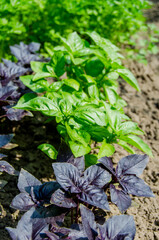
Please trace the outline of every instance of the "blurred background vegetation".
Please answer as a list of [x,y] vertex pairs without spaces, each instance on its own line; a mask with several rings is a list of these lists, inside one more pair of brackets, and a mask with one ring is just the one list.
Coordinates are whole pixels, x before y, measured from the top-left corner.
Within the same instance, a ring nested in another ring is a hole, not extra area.
[[[156,28],[146,24],[146,20],[143,13],[144,9],[150,8],[152,4],[147,0],[99,0],[27,0],[0,0],[0,57],[5,57],[9,58],[9,46],[12,45],[17,44],[21,41],[28,43],[32,41],[41,43],[43,50],[45,41],[55,45],[59,40],[59,34],[65,37],[71,32],[76,31],[79,33],[86,31],[90,31],[94,30],[104,37],[107,38],[117,45],[125,48],[129,51],[129,55],[133,57],[134,52],[141,55],[146,56],[149,47],[150,52],[157,53],[158,49],[153,47],[158,40],[154,35],[159,33]],[[139,52],[137,45],[140,45],[138,39],[138,32],[147,32],[148,39],[146,42],[142,41],[140,51],[144,48],[146,50]]]

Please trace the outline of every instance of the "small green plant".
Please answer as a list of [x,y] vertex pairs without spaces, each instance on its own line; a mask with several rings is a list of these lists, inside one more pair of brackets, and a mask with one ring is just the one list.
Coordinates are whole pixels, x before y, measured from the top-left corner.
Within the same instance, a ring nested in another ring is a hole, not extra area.
[[[136,147],[151,156],[152,156],[151,150],[143,140],[137,136],[143,134],[143,132],[136,123],[132,122],[124,113],[123,107],[126,106],[126,102],[118,95],[117,90],[119,76],[121,77],[133,87],[137,90],[139,90],[138,84],[134,76],[129,70],[122,66],[121,61],[122,56],[119,52],[119,49],[108,40],[101,37],[95,32],[90,32],[86,33],[91,43],[83,39],[75,32],[68,36],[69,39],[61,38],[62,45],[58,46],[51,50],[53,55],[49,63],[35,62],[31,62],[31,66],[35,74],[21,77],[22,82],[33,91],[22,96],[15,107],[16,109],[20,109],[34,111],[39,111],[50,118],[50,120],[56,120],[57,125],[57,129],[65,141],[70,147],[75,157],[91,153],[91,144],[100,142],[101,146],[94,145],[99,149],[98,155],[87,155],[87,162],[95,161],[104,156],[111,156],[115,150],[114,144],[119,144],[129,152],[134,154],[134,150],[128,144]],[[49,154],[49,148],[53,159],[56,154],[55,149],[47,145],[43,145],[39,147]]]

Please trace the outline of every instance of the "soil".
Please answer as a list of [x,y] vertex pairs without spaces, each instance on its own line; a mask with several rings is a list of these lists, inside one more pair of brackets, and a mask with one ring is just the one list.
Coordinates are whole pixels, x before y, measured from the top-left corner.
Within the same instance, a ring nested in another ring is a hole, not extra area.
[[[154,157],[155,158],[150,158],[148,165],[144,171],[144,173],[142,177],[145,181],[151,188],[155,194],[155,198],[140,198],[134,197],[133,207],[129,208],[127,211],[128,214],[133,215],[136,223],[136,227],[137,231],[136,235],[135,240],[141,239],[148,240],[159,240],[159,81],[158,77],[159,73],[159,55],[157,56],[151,56],[149,60],[149,64],[145,66],[139,63],[133,62],[127,62],[125,65],[133,72],[137,79],[140,85],[141,92],[137,92],[128,85],[123,81],[120,82],[120,95],[126,102],[127,100],[128,105],[125,109],[125,113],[134,121],[137,122],[142,129],[145,133],[143,140],[151,147]],[[115,154],[113,158],[115,163],[117,163],[121,157],[127,155],[126,151],[117,146]],[[111,210],[113,214],[119,213],[118,209],[113,205]]]
[[[133,121],[137,122],[145,133],[143,137],[144,141],[148,143],[153,152],[154,158],[150,158],[149,163],[142,177],[151,188],[155,194],[155,198],[141,198],[133,197],[133,206],[127,210],[127,213],[134,216],[137,231],[135,240],[159,240],[159,158],[159,78],[159,54],[154,56],[150,56],[148,61],[149,65],[144,65],[130,60],[124,63],[135,75],[139,83],[142,92],[137,92],[122,80],[120,82],[120,95],[129,104],[125,109],[126,114],[131,117]],[[53,178],[53,173],[51,165],[52,161],[37,148],[39,144],[47,142],[54,145],[58,149],[60,138],[55,127],[52,123],[43,124],[45,117],[35,112],[35,118],[25,117],[21,122],[12,122],[6,119],[1,119],[0,134],[15,133],[12,143],[19,145],[11,150],[4,149],[2,152],[9,156],[5,159],[14,166],[16,170],[20,170],[21,166],[39,179],[45,181]],[[22,214],[9,207],[10,204],[14,196],[18,193],[17,187],[17,178],[3,173],[0,178],[8,182],[0,193],[0,239],[5,240],[9,240],[10,238],[6,230],[4,229],[6,226],[15,227]],[[159,11],[159,3],[156,2],[155,7],[147,12],[147,16],[150,17],[151,22],[159,23],[159,19],[158,15]],[[128,155],[123,149],[117,146],[115,154],[113,158],[114,163],[117,163],[121,157]],[[118,208],[111,204],[111,215],[120,214]]]

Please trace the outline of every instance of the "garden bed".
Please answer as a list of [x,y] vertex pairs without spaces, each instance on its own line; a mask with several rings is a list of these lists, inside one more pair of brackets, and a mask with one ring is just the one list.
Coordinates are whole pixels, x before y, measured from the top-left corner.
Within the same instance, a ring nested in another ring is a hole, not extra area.
[[[127,115],[131,117],[133,121],[137,122],[141,128],[145,131],[144,139],[150,146],[153,152],[154,158],[150,160],[148,166],[144,172],[143,178],[157,196],[154,198],[140,198],[134,197],[134,206],[127,210],[127,214],[134,215],[137,229],[136,239],[143,239],[147,240],[152,239],[159,239],[159,223],[158,214],[159,208],[158,204],[159,200],[159,166],[158,162],[159,154],[159,128],[158,130],[159,118],[159,83],[158,79],[159,69],[159,56],[152,56],[149,60],[149,65],[146,66],[139,63],[130,61],[127,66],[136,76],[141,88],[141,92],[138,93],[131,87],[123,81],[120,82],[120,94],[123,99],[127,101],[128,105],[125,109]],[[40,179],[46,180],[46,176],[51,179],[53,173],[51,163],[53,162],[39,150],[37,148],[38,145],[48,140],[57,147],[59,139],[56,129],[50,122],[44,128],[43,123],[44,117],[39,114],[35,114],[35,118],[26,117],[18,123],[2,119],[1,126],[1,132],[8,133],[14,132],[15,136],[12,141],[19,145],[10,151],[6,150],[8,157],[7,160],[19,171],[21,166]],[[4,240],[9,239],[8,233],[4,229],[5,226],[10,226],[15,227],[20,217],[16,211],[9,207],[12,199],[17,193],[16,178],[6,174],[2,174],[1,179],[8,180],[8,184],[4,187],[4,191],[0,193],[1,212],[0,234]],[[114,161],[117,162],[123,156],[127,155],[127,152],[118,147],[117,151],[114,156]],[[113,204],[111,208],[113,214],[120,211]]]
[[[127,213],[134,216],[137,230],[135,240],[139,239],[150,240],[155,240],[159,239],[159,220],[158,216],[159,208],[158,204],[159,200],[159,166],[158,162],[159,156],[159,130],[158,126],[159,122],[159,82],[158,78],[159,72],[159,55],[149,57],[149,64],[146,66],[136,62],[128,61],[124,64],[133,72],[137,79],[141,88],[141,92],[137,92],[130,86],[121,80],[120,83],[120,96],[129,104],[125,109],[126,114],[131,117],[133,121],[137,122],[144,132],[145,130],[144,141],[148,143],[152,150],[154,156],[153,160],[152,157],[143,175],[143,178],[155,194],[155,198],[134,197],[133,206],[127,210]],[[52,123],[48,123],[43,126],[44,118],[45,117],[40,114],[35,113],[35,118],[26,117],[19,122],[12,122],[6,119],[1,119],[1,134],[15,133],[12,143],[19,145],[11,150],[2,150],[9,156],[5,159],[14,166],[16,170],[20,170],[21,165],[22,166],[36,177],[44,181],[53,177],[53,172],[51,164],[53,162],[39,150],[37,148],[38,145],[47,141],[52,144],[58,149],[59,139],[60,139],[55,127]],[[16,180],[18,178],[5,174],[1,175],[1,179],[8,181],[8,183],[0,193],[0,233],[1,239],[5,240],[10,239],[6,230],[4,229],[6,226],[15,227],[20,217],[19,212],[9,207],[10,204],[14,196],[18,193]],[[117,163],[119,159],[128,153],[118,146],[115,154],[113,158],[115,163]],[[111,205],[111,215],[118,214],[119,211],[115,205]],[[156,20],[156,14],[153,19],[151,14],[157,12],[152,10],[150,12],[151,21]],[[155,5],[159,8],[159,4]]]

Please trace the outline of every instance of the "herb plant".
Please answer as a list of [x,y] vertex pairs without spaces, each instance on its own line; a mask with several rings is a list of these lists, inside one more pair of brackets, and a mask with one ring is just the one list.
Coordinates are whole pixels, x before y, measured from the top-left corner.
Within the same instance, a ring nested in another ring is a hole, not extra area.
[[[4,171],[5,172],[12,175],[18,175],[18,174],[17,170],[16,172],[12,165],[10,165],[7,161],[3,160],[1,160],[2,158],[7,157],[7,155],[0,153],[0,173],[1,175]],[[1,135],[0,136],[0,148],[2,148],[6,146],[11,140],[13,138],[13,134],[3,135],[5,134]],[[1,180],[0,183],[0,191],[7,183],[7,181],[3,180]]]
[[[61,38],[63,45],[55,47],[52,51],[53,55],[49,63],[37,62],[31,62],[32,69],[36,75],[27,75],[20,78],[22,82],[35,93],[28,93],[22,96],[14,108],[32,111],[39,111],[45,115],[50,117],[50,120],[56,119],[57,125],[57,129],[76,157],[90,153],[91,149],[90,145],[94,142],[103,142],[95,159],[105,156],[111,156],[115,150],[114,143],[119,144],[132,154],[135,151],[128,145],[131,144],[151,156],[152,154],[150,148],[137,135],[143,134],[143,132],[136,123],[132,122],[124,113],[123,107],[127,104],[117,93],[118,77],[121,77],[138,91],[139,89],[138,83],[132,73],[121,64],[119,49],[108,40],[101,37],[95,32],[85,33],[94,41],[90,44],[84,40],[75,32],[68,36],[69,39]],[[45,153],[49,147],[53,153],[57,151],[47,145],[41,145],[40,147]],[[88,159],[91,157],[88,154]]]
[[[116,191],[116,197],[112,190],[113,182],[114,170],[112,164],[109,158],[105,157],[98,160],[101,163],[108,169],[108,171],[99,164],[93,165],[85,170],[84,157],[74,158],[70,151],[70,156],[66,155],[63,152],[58,154],[57,162],[62,157],[61,162],[52,163],[57,182],[54,181],[42,183],[32,175],[23,169],[20,172],[18,182],[18,186],[20,193],[12,200],[11,207],[26,212],[18,223],[17,228],[13,228],[7,227],[8,232],[13,240],[18,239],[38,240],[47,239],[70,239],[75,240],[84,238],[90,240],[92,239],[101,240],[109,239],[114,240],[134,239],[136,230],[134,221],[132,216],[125,215],[114,216],[106,221],[101,225],[96,223],[94,214],[97,209],[106,209],[106,213],[109,211],[110,197],[108,201],[107,199],[105,191],[109,189],[111,194],[111,201],[119,206],[119,208],[123,213],[130,205],[125,208],[124,204],[126,203],[127,199]],[[133,195],[154,197],[149,187],[144,184],[143,180],[139,181],[136,176],[142,172],[148,160],[147,155],[130,155],[120,160],[116,172],[116,177],[123,188],[126,196],[126,190]],[[135,179],[136,183],[130,184],[128,177]],[[139,187],[144,187],[145,190],[137,188],[139,182]],[[117,200],[118,198],[118,204],[114,199],[114,195]],[[68,221],[72,221],[68,227]],[[99,212],[98,218],[102,217]],[[66,161],[63,163],[64,157]],[[124,177],[121,179],[121,174]],[[136,194],[137,190],[139,194]],[[140,184],[142,181],[142,186]]]
[[22,42],[18,45],[12,46],[10,47],[11,51],[12,54],[16,57],[18,61],[16,63],[9,60],[3,59],[3,63],[0,63],[0,104],[3,108],[3,109],[6,113],[0,117],[5,116],[12,120],[18,121],[19,120],[23,117],[27,115],[32,115],[28,111],[20,110],[13,109],[12,106],[14,106],[20,97],[23,93],[27,92],[27,90],[25,86],[18,77],[27,73],[32,73],[32,71],[30,67],[30,62],[34,60],[38,60],[37,61],[41,60],[40,56],[35,52],[39,50],[40,46],[39,42],[38,44],[33,42],[28,45],[27,45]]
[[130,194],[137,196],[151,197],[155,197],[148,185],[145,184],[143,180],[137,176],[141,175],[148,162],[148,156],[146,155],[139,155],[133,154],[135,155],[130,155],[121,159],[118,164],[115,172],[113,165],[110,158],[105,157],[98,160],[101,163],[111,172],[113,176],[113,180],[112,183],[114,184],[110,184],[110,187],[111,201],[117,205],[122,212],[127,210],[128,207],[131,206],[131,199],[129,195]]

